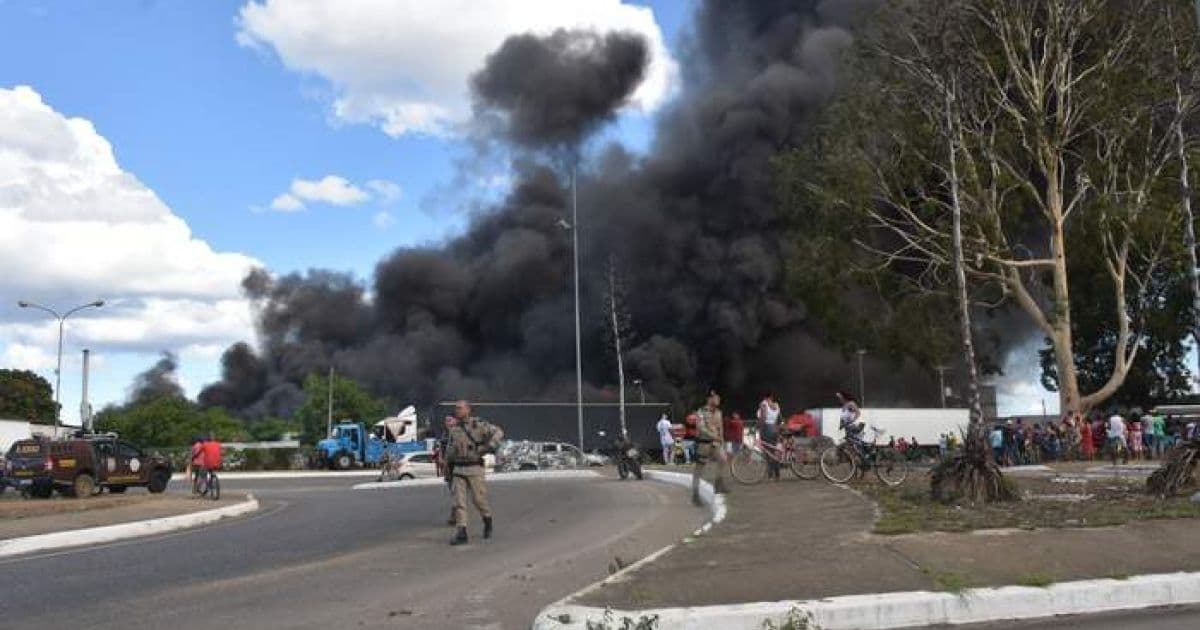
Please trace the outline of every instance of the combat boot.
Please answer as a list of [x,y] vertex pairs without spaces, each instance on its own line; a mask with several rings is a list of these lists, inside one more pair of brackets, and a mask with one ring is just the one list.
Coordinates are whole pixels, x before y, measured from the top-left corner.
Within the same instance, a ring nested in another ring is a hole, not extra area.
[[483,522],[484,526],[483,531],[483,539],[489,539],[492,537],[493,529],[493,517],[483,517]]
[[468,543],[468,537],[466,527],[458,527],[456,536],[450,540],[449,545],[454,546],[462,545]]

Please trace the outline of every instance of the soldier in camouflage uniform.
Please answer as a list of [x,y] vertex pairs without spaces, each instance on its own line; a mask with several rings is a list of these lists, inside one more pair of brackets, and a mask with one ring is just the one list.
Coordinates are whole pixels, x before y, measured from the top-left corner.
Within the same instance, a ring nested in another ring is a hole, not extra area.
[[483,521],[483,538],[490,538],[493,530],[492,512],[488,503],[484,478],[485,472],[483,456],[488,453],[494,453],[503,438],[503,430],[473,416],[468,401],[460,400],[455,405],[456,424],[450,428],[446,448],[446,461],[448,465],[446,480],[450,483],[454,501],[453,515],[457,529],[456,536],[450,541],[450,545],[460,545],[468,542],[466,527],[466,502],[468,491]]
[[723,433],[723,421],[719,394],[714,390],[709,392],[705,406],[697,412],[700,420],[697,429],[697,448],[692,477],[692,498],[695,505],[702,505],[699,493],[699,483],[709,463],[717,464],[714,482],[714,490],[721,493],[725,492],[724,479],[724,471],[725,457]]

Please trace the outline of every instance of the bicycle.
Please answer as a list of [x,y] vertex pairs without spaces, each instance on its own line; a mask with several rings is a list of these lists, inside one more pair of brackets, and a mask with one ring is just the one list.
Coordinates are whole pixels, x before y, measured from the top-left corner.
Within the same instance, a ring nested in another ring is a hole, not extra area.
[[786,466],[799,478],[808,480],[817,479],[819,469],[815,452],[810,448],[796,446],[794,438],[789,435],[781,435],[777,445],[762,441],[761,435],[756,435],[754,443],[743,447],[730,461],[730,473],[738,482],[749,485],[759,483],[765,478],[768,466],[768,460],[781,466]]
[[893,448],[877,446],[874,442],[885,432],[876,427],[872,427],[873,439],[870,443],[855,437],[848,437],[842,443],[825,449],[820,456],[819,463],[821,472],[828,481],[837,484],[845,484],[857,475],[861,477],[869,469],[873,469],[878,479],[884,484],[890,486],[898,486],[908,477],[909,461]]
[[193,481],[192,492],[194,496],[202,497],[206,496],[215,502],[220,499],[220,483],[215,470],[209,469],[202,469],[193,473]]

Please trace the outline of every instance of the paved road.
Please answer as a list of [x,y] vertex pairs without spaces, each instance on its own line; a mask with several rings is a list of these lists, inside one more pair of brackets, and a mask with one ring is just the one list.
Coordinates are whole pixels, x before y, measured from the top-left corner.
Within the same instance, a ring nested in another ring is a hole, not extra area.
[[1042,621],[1030,622],[1012,622],[963,626],[956,626],[961,630],[1195,630],[1200,627],[1200,607],[1153,609],[1104,615],[1065,617]]
[[[175,630],[226,628],[526,628],[540,607],[608,574],[610,565],[634,560],[677,539],[704,521],[704,513],[685,504],[684,490],[653,482],[619,482],[614,479],[499,482],[490,485],[498,530],[494,540],[449,548],[448,497],[442,486],[383,491],[350,491],[352,480],[226,481],[224,491],[253,490],[263,507],[255,516],[194,530],[102,546],[0,561],[0,625],[7,630],[81,627],[96,629],[171,628]],[[471,534],[477,538],[480,525],[474,523]]]

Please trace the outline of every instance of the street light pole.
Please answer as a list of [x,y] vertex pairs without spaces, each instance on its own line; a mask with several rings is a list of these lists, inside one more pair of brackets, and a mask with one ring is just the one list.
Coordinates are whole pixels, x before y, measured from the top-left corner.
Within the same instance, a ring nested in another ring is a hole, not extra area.
[[645,394],[642,379],[636,379],[632,382],[639,388],[640,403],[644,405],[645,403]]
[[941,408],[946,408],[946,390],[944,382],[944,374],[948,367],[941,365],[937,365],[934,369],[938,372],[939,378],[939,389],[941,404]]
[[579,231],[577,197],[577,161],[572,164],[571,183],[572,205],[573,270],[574,278],[575,353],[577,384],[577,422],[579,446],[580,453],[584,453],[584,437],[582,395],[581,340],[579,260],[579,242],[578,235]]
[[66,319],[76,312],[88,308],[98,308],[106,304],[102,299],[75,307],[60,315],[57,311],[48,307],[32,302],[22,300],[17,303],[20,308],[34,308],[48,313],[58,320],[58,333],[57,360],[55,373],[56,381],[54,390],[56,410],[55,423],[55,434],[57,435],[61,426],[61,406],[60,402],[61,374],[64,328]]
[[859,382],[859,404],[864,407],[866,406],[865,393],[865,383],[863,363],[864,357],[867,351],[864,349],[857,350],[858,360]]

